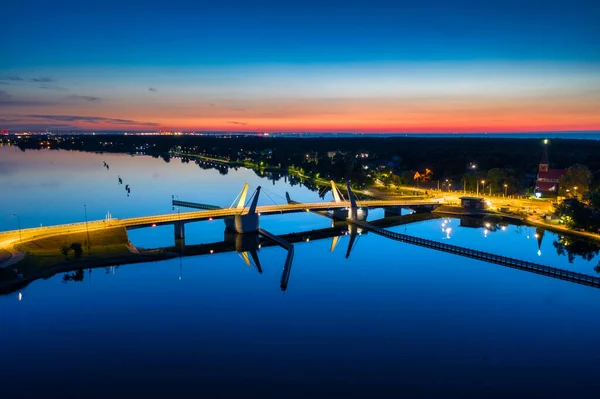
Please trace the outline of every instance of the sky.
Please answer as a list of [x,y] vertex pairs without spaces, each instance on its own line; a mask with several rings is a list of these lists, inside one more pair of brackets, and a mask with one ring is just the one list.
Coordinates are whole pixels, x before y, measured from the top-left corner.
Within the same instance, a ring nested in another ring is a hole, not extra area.
[[2,4],[0,52],[0,128],[15,130],[144,130],[255,131],[399,133],[565,131],[600,130],[600,2],[589,0],[553,1],[507,0],[498,2],[457,0],[396,1],[250,1],[246,0],[138,2],[106,0],[102,2],[18,0]]

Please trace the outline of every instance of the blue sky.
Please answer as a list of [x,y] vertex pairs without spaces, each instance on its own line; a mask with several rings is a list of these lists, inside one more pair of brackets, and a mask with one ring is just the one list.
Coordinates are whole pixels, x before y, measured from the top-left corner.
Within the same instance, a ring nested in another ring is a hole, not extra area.
[[[430,91],[431,82],[438,82],[443,89],[453,85],[453,78],[461,81],[454,94],[464,100],[464,86],[481,86],[483,72],[490,71],[485,87],[498,87],[505,99],[511,98],[501,87],[512,89],[515,97],[556,95],[556,91],[530,92],[525,83],[535,69],[545,76],[564,83],[559,91],[575,97],[581,85],[568,83],[589,75],[591,84],[581,93],[588,103],[598,101],[596,75],[593,71],[600,69],[600,1],[427,1],[272,1],[116,2],[111,0],[102,2],[60,1],[13,1],[3,6],[3,35],[7,40],[0,41],[0,121],[15,127],[34,123],[21,115],[71,115],[84,112],[89,116],[157,123],[164,127],[205,128],[226,127],[228,116],[220,112],[221,125],[215,120],[168,112],[151,120],[138,109],[124,107],[125,101],[156,102],[158,92],[166,107],[184,96],[188,106],[216,103],[212,94],[221,84],[228,97],[218,99],[225,106],[239,109],[235,102],[264,97],[265,90],[278,94],[282,103],[292,103],[291,110],[299,104],[290,88],[315,86],[314,92],[302,94],[317,101],[332,97],[318,89],[328,85],[333,75],[353,77],[345,83],[337,78],[334,87],[340,91],[339,99],[346,102],[364,100],[359,93],[365,88],[381,87],[381,69],[392,82],[411,81],[414,69],[426,71],[414,83],[428,95],[441,96]],[[325,130],[332,129],[368,129],[371,117],[364,116],[357,120],[327,119],[319,129],[318,117],[311,111],[312,122],[305,126],[297,119],[280,116],[271,121],[244,114],[248,128]],[[408,124],[399,120],[387,125],[376,122],[370,130],[407,131],[431,128],[437,107],[423,106],[421,123],[411,116]],[[572,128],[597,128],[598,118],[577,116]],[[471,125],[449,121],[446,127],[451,130],[486,128],[484,118]],[[396,92],[381,95],[389,100],[407,100],[405,85],[398,85]],[[489,126],[516,130],[519,120],[512,118]],[[549,120],[538,128],[567,127],[565,116],[561,121]],[[257,76],[272,76],[268,83],[252,85]],[[340,115],[339,102],[326,107]],[[36,120],[35,125],[52,124],[53,120]],[[466,82],[472,70],[477,71],[472,82]],[[187,84],[168,86],[179,78]],[[364,71],[356,85],[356,71]],[[541,81],[531,84],[539,88],[547,83]],[[366,90],[368,99],[373,97],[373,90]],[[540,106],[543,118],[548,106]],[[481,100],[471,96],[472,104]],[[116,89],[107,95],[108,86]],[[347,108],[348,116],[355,108]]]

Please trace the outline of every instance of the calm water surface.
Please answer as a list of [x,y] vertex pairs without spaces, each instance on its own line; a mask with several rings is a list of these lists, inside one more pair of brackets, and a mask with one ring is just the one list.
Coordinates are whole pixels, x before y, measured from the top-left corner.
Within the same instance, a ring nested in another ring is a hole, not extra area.
[[[245,264],[235,252],[86,271],[83,282],[62,282],[62,275],[36,281],[18,293],[0,297],[1,384],[6,397],[28,397],[42,392],[71,397],[109,397],[121,394],[169,397],[307,397],[397,397],[402,394],[427,397],[527,395],[549,397],[596,397],[600,384],[600,350],[596,349],[600,330],[600,290],[393,241],[371,234],[360,235],[347,259],[348,236],[342,237],[332,252],[330,238],[297,244],[287,292],[278,288],[286,253],[279,246],[259,249],[263,274]],[[21,152],[13,147],[0,147],[0,230],[17,229],[17,213],[24,227],[83,221],[85,203],[89,219],[103,219],[108,211],[116,218],[174,212],[170,204],[172,194],[186,200],[229,206],[245,182],[265,189],[261,204],[283,203],[286,190],[298,201],[319,201],[319,195],[299,185],[291,186],[283,179],[274,182],[246,169],[231,170],[225,175],[174,159],[169,163],[151,157],[52,151]],[[400,232],[592,274],[599,258],[587,259],[556,254],[557,236],[546,231],[539,243],[536,229],[524,226],[463,227],[459,219],[438,219],[390,228]],[[262,217],[260,226],[278,234],[330,227],[330,221],[318,215],[304,213]],[[130,240],[136,245],[149,248],[173,245],[172,226],[130,231]],[[223,221],[192,223],[186,226],[188,244],[223,241]],[[119,175],[132,189],[129,197],[117,180]],[[384,216],[381,209],[370,212],[370,220]]]

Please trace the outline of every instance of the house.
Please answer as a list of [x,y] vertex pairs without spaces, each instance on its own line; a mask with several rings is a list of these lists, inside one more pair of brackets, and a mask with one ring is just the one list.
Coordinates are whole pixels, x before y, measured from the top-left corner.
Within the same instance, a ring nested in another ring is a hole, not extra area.
[[559,191],[559,179],[566,174],[567,170],[565,169],[550,169],[548,161],[547,146],[545,146],[542,155],[536,180],[535,193],[536,197],[540,198],[556,197]]
[[484,210],[486,207],[486,203],[484,198],[467,196],[462,196],[464,197],[460,197],[461,205],[462,208],[470,210]]

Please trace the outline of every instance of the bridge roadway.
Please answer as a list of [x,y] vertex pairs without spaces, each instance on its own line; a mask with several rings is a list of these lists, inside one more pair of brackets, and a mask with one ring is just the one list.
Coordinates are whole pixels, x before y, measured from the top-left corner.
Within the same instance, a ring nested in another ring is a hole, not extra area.
[[374,226],[365,221],[356,221],[348,219],[347,222],[356,225],[379,235],[395,240],[437,250],[505,266],[576,283],[597,288],[600,288],[600,277],[593,276],[561,269],[503,256],[467,248],[412,236],[394,232]]
[[[121,219],[101,220],[61,225],[32,228],[0,232],[0,247],[6,246],[18,241],[20,236],[24,240],[70,233],[79,233],[88,231],[100,230],[106,227],[125,227],[129,229],[148,227],[155,225],[173,224],[179,222],[190,222],[214,219],[219,219],[247,213],[247,207],[242,210],[234,208],[172,213],[159,215]],[[258,206],[256,210],[259,215],[264,215],[350,208],[350,202],[323,202]],[[358,201],[357,206],[374,208],[381,207],[393,207],[423,205],[436,205],[441,203],[441,199],[432,200],[374,200]]]

